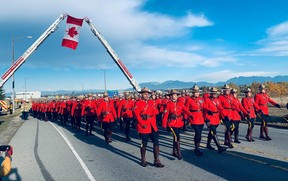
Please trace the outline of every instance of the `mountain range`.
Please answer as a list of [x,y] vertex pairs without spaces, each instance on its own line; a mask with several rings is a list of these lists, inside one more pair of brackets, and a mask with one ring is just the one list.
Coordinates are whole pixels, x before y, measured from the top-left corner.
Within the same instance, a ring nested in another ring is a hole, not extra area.
[[[233,83],[237,85],[248,85],[254,82],[264,83],[265,82],[275,82],[273,83],[282,82],[288,82],[288,75],[283,76],[267,77],[261,76],[257,76],[243,77],[245,76],[235,77],[230,79],[224,82],[211,83],[207,82],[187,82],[175,80],[169,80],[161,83],[157,82],[151,82],[141,83],[139,84],[141,88],[146,87],[147,87],[152,90],[162,90],[173,89],[190,88],[195,84],[196,84],[201,87],[204,86],[210,87],[215,86],[222,86],[227,83]],[[41,91],[42,96],[45,95],[69,95],[74,94],[72,95],[85,94],[99,92],[104,92],[104,90],[86,90],[82,91],[70,90],[60,90],[56,91]],[[127,88],[129,89],[124,89],[118,91],[130,91],[134,90],[131,88]],[[6,97],[12,96],[11,95],[11,93],[6,93]]]
[[222,86],[227,83],[233,83],[237,85],[249,85],[254,82],[264,83],[265,82],[271,82],[275,83],[280,82],[288,82],[288,74],[284,76],[267,77],[261,76],[257,76],[243,77],[245,76],[235,77],[230,79],[224,82],[211,83],[207,82],[186,82],[175,80],[171,80],[163,82],[164,83],[155,82],[139,83],[140,87],[147,87],[152,90],[158,90],[173,89],[190,88],[195,84],[196,84],[201,87],[204,86],[209,86],[207,87],[216,86]]

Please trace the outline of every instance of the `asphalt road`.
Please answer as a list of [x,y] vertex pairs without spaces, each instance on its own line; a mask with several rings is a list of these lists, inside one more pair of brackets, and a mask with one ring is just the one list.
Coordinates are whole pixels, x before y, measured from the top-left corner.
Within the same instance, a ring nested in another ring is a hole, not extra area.
[[[183,160],[178,160],[171,156],[172,148],[172,134],[162,130],[160,137],[160,159],[165,166],[164,168],[156,168],[152,165],[153,161],[152,143],[147,144],[149,147],[146,155],[149,166],[145,168],[140,166],[140,153],[139,148],[140,142],[135,131],[132,131],[132,141],[128,143],[124,142],[124,135],[117,128],[113,134],[113,141],[109,146],[104,142],[101,129],[97,128],[93,131],[94,136],[85,136],[84,131],[77,132],[69,127],[71,126],[63,127],[57,123],[53,123],[41,121],[29,117],[16,133],[10,144],[14,146],[14,151],[11,174],[5,180],[39,181],[43,180],[52,181],[50,180],[69,181],[77,180],[118,181],[167,180],[171,181],[202,180],[270,180],[287,180],[288,176],[288,143],[287,139],[288,133],[287,129],[268,128],[273,141],[264,141],[259,139],[259,126],[254,127],[254,134],[255,142],[247,142],[244,137],[246,133],[247,124],[240,124],[240,138],[241,144],[234,144],[235,148],[227,150],[227,152],[220,154],[218,152],[205,149],[207,137],[207,129],[205,128],[202,135],[202,149],[205,154],[201,157],[196,157],[193,151],[194,147],[193,138],[194,134],[192,129],[181,135],[181,147]],[[224,127],[220,124],[218,131],[220,141],[223,142],[223,133]]]

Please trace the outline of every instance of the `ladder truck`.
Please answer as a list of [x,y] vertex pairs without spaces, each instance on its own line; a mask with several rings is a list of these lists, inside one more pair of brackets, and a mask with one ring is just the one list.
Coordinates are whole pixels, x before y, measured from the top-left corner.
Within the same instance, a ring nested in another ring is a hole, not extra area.
[[[1,77],[0,87],[2,87],[8,80],[24,63],[27,59],[51,34],[57,30],[59,24],[67,17],[67,13],[62,13],[64,14],[61,14],[43,34],[27,49],[16,61]],[[92,32],[99,40],[105,48],[106,49],[108,53],[117,65],[128,80],[129,82],[135,90],[135,91],[139,92],[141,89],[139,85],[127,68],[108,43],[96,28],[95,26],[89,18],[85,17],[84,19],[90,27]]]

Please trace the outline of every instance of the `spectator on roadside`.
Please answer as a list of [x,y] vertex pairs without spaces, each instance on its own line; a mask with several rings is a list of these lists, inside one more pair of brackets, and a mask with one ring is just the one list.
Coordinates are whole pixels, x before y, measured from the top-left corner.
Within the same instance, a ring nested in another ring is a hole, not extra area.
[[[10,172],[12,167],[11,166],[11,159],[13,152],[13,148],[12,146],[8,146],[4,145],[6,146],[0,146],[1,153],[1,151],[5,151],[5,155],[4,160],[1,164],[0,171],[0,181],[2,181],[2,179],[3,177],[8,175]],[[5,149],[6,150],[1,150],[2,149],[1,148]]]

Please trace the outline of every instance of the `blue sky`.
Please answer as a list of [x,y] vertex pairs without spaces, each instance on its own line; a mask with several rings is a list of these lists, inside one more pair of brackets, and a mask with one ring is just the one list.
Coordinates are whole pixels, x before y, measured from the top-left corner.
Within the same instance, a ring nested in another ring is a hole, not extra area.
[[[22,55],[27,48],[65,11],[72,16],[79,18],[89,17],[134,76],[138,83],[147,82],[162,82],[168,80],[217,82],[240,76],[266,76],[287,75],[288,59],[288,1],[282,0],[273,1],[253,0],[243,0],[239,1],[223,0],[219,1],[211,0],[86,0],[79,1],[73,0],[60,0],[56,2],[40,0],[27,0],[23,1],[13,0],[2,0],[0,8],[0,71],[1,75],[8,69],[12,61],[12,36],[16,37],[30,35],[32,39],[19,39],[15,41],[15,59]],[[66,18],[59,26],[58,30],[51,35],[27,60],[15,74],[16,91],[24,91],[26,81],[26,90],[82,90],[82,84],[84,89],[104,89],[103,69],[105,69],[107,81],[107,88],[111,90],[130,88],[130,84],[95,36],[91,33],[90,28],[86,22],[83,23],[80,34],[78,47],[76,51],[60,46],[66,25]],[[3,86],[6,92],[11,92],[11,79]]]

